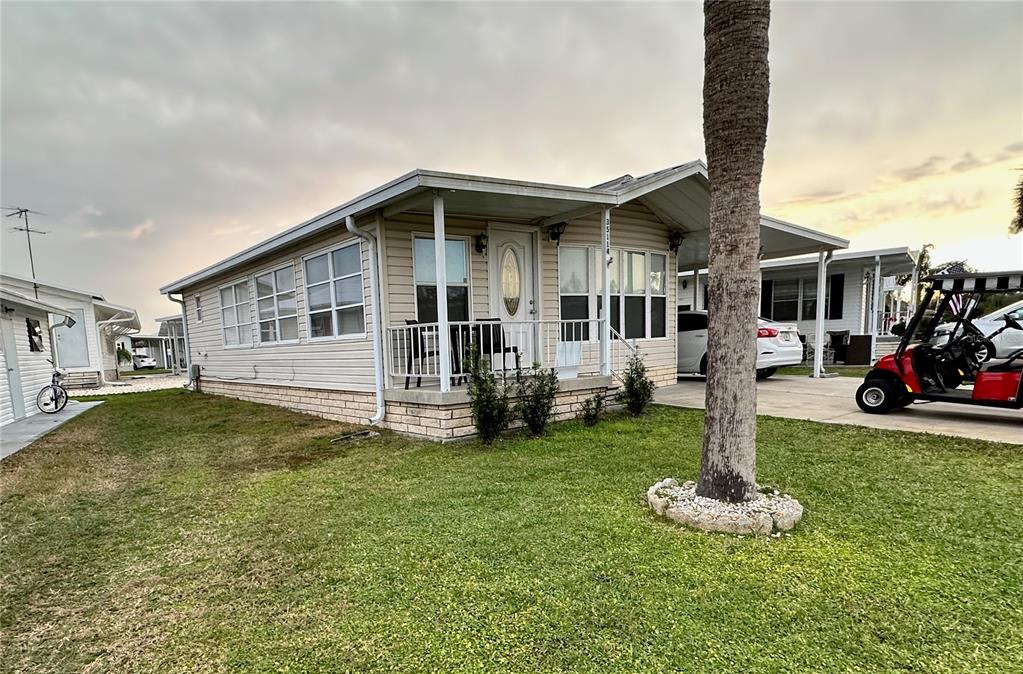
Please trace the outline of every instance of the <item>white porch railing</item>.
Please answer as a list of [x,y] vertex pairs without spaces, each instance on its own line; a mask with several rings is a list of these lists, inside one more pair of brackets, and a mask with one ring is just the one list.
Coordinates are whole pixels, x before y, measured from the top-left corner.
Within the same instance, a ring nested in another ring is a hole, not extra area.
[[[519,369],[526,371],[536,362],[543,368],[555,368],[564,379],[599,375],[601,370],[600,319],[575,320],[483,321],[449,322],[451,376],[455,384],[464,383],[468,372],[468,355],[474,345],[485,362],[496,372],[514,376]],[[387,367],[394,386],[420,385],[421,380],[440,380],[439,323],[388,326],[386,335]],[[619,371],[634,349],[612,330],[611,352],[612,372]]]
[[885,311],[879,312],[878,323],[877,321],[878,330],[877,332],[878,336],[892,336],[891,328],[901,322],[907,324],[913,314],[913,309],[909,308],[898,311]]

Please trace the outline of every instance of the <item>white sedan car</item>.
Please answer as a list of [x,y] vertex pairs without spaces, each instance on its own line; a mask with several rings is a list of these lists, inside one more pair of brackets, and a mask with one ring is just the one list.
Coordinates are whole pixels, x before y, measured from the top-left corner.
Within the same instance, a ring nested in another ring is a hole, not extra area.
[[152,369],[156,368],[157,363],[151,356],[139,354],[135,354],[132,358],[133,362],[133,368],[137,370],[140,369]]
[[[758,380],[766,379],[775,373],[780,366],[800,365],[803,359],[803,347],[796,325],[779,323],[759,318],[756,339],[758,350],[756,375]],[[678,338],[677,371],[683,374],[706,374],[707,364],[708,316],[706,311],[679,311],[677,324]]]
[[[982,362],[994,357],[1006,357],[1011,353],[1023,348],[1023,331],[1012,328],[1002,330],[1006,325],[1005,317],[1010,317],[1019,323],[1023,323],[1023,300],[997,310],[979,318],[974,319],[970,322],[981,331],[986,337],[1003,330],[987,342],[992,347],[990,351],[986,349],[978,354],[978,359]],[[935,330],[931,343],[938,344],[946,343],[955,323],[947,323],[938,326]],[[963,334],[961,328],[957,335]]]

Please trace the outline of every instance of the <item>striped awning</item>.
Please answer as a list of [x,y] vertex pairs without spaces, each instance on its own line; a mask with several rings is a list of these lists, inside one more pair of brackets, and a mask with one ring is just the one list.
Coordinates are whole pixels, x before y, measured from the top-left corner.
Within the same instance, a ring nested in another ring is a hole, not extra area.
[[923,280],[931,283],[933,289],[941,291],[982,293],[989,292],[1023,291],[1023,271],[1006,272],[957,274],[947,274],[931,276]]

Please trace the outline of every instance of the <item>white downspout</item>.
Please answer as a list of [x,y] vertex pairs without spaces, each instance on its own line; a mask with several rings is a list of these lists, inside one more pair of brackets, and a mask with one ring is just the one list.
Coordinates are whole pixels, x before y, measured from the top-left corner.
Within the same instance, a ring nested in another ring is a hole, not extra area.
[[192,363],[187,326],[187,316],[186,307],[183,293],[181,299],[177,299],[171,296],[171,292],[166,294],[167,299],[180,305],[182,320],[184,345],[186,360],[186,371],[190,384],[192,381]]
[[382,307],[379,288],[380,284],[377,261],[377,246],[376,237],[358,229],[352,216],[346,216],[345,223],[349,232],[367,242],[369,248],[371,300],[373,304],[373,314],[372,329],[376,403],[376,412],[370,420],[370,424],[375,425],[382,421],[385,415],[384,382],[383,364],[381,348],[382,336],[381,338]]

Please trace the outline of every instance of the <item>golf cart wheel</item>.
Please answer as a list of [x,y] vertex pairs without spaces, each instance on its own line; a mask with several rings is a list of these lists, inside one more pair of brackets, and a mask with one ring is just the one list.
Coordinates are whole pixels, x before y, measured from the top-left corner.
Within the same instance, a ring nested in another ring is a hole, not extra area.
[[856,393],[856,403],[862,411],[872,414],[886,414],[899,404],[900,396],[894,383],[883,379],[871,379],[864,382],[858,389]]
[[777,371],[777,367],[769,367],[756,370],[756,380],[759,381],[765,380],[774,375]]

